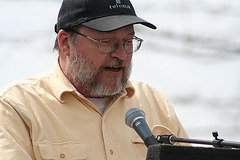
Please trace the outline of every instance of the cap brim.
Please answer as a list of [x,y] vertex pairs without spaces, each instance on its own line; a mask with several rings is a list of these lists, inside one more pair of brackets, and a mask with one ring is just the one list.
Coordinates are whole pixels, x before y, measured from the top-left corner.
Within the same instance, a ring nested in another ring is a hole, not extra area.
[[116,16],[112,16],[104,17],[89,21],[90,22],[85,22],[80,25],[82,25],[95,30],[105,32],[116,30],[124,27],[127,26],[135,24],[141,24],[146,26],[152,29],[156,29],[157,27],[154,25],[138,17],[130,15],[114,15]]

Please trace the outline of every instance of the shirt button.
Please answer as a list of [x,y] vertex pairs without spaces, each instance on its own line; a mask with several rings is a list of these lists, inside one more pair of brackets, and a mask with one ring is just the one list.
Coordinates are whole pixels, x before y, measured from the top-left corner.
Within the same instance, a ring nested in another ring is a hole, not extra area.
[[60,156],[63,160],[65,158],[65,154],[61,153]]
[[113,155],[114,154],[113,150],[110,150],[110,154]]

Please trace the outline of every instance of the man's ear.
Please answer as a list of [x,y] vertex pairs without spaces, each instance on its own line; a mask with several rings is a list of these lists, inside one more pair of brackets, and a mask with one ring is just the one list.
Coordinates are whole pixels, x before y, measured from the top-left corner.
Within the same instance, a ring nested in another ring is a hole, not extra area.
[[70,54],[70,46],[71,38],[69,33],[63,30],[60,30],[58,34],[58,38],[59,48],[62,54],[66,55],[64,56],[69,56]]

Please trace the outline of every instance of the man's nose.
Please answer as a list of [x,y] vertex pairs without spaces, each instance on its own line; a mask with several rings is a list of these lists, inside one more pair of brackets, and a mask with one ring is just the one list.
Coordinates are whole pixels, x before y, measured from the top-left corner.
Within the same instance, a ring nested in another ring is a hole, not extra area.
[[127,54],[124,48],[124,44],[122,43],[118,43],[120,44],[116,44],[116,48],[118,48],[110,55],[113,57],[120,58],[118,59],[125,60],[127,58]]

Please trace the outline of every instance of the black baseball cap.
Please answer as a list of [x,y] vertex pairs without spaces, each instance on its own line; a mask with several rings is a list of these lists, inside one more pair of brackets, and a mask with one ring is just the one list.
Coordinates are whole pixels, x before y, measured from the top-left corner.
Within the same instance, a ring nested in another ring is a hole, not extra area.
[[129,25],[137,24],[141,24],[153,29],[156,29],[156,26],[142,19],[137,16],[133,7],[130,0],[63,0],[62,5],[59,12],[57,22],[55,26],[55,32],[58,33],[62,29],[69,29],[75,26],[82,25],[95,30],[105,32],[111,31],[122,28]]

